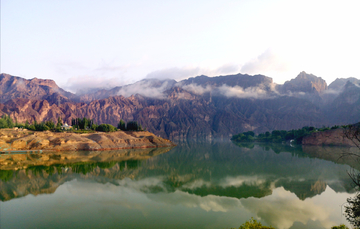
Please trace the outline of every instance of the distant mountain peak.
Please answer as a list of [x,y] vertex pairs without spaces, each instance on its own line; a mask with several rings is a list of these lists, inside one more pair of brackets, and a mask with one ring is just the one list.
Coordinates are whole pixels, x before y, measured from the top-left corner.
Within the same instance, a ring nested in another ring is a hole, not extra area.
[[285,82],[281,89],[283,93],[292,92],[318,93],[327,90],[328,87],[326,81],[321,78],[316,76],[312,74],[309,74],[304,71],[301,71],[296,78]]
[[342,91],[347,84],[349,82],[356,85],[356,84],[360,84],[360,80],[353,77],[348,77],[350,78],[338,78],[329,85],[329,89],[331,89],[337,91]]

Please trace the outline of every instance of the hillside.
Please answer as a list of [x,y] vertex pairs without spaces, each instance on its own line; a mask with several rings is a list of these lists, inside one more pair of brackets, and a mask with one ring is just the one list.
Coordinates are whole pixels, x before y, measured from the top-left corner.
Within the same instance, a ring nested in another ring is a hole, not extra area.
[[17,129],[0,129],[0,151],[32,150],[73,151],[84,150],[90,151],[123,149],[128,148],[144,148],[167,147],[175,146],[171,141],[156,136],[146,131],[118,131],[109,133],[99,132],[85,134],[71,133],[60,133],[47,131],[43,132],[32,131]]
[[109,90],[103,89],[95,90],[90,94],[75,95],[60,88],[53,81],[41,80],[22,80],[28,84],[24,91],[15,84],[22,78],[3,74],[0,83],[3,87],[0,108],[0,115],[8,114],[15,120],[21,122],[37,120],[38,122],[50,120],[56,121],[59,116],[65,121],[70,123],[72,118],[85,117],[92,119],[97,123],[108,123],[116,126],[120,119],[127,121],[136,120],[149,131],[166,138],[174,139],[199,138],[205,139],[222,138],[228,139],[231,135],[251,130],[258,133],[280,129],[289,130],[309,126],[319,127],[355,123],[360,121],[360,89],[357,81],[351,78],[345,82],[346,79],[338,79],[330,88],[322,78],[302,72],[294,79],[286,82],[282,85],[275,84],[270,77],[259,75],[254,76],[241,74],[215,77],[199,76],[178,82],[170,80],[145,79],[134,84],[115,87]]

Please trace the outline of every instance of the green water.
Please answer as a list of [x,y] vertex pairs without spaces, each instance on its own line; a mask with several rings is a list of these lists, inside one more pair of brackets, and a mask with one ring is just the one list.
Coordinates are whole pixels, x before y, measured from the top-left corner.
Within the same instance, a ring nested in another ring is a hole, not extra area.
[[154,156],[146,160],[112,161],[98,163],[94,162],[46,166],[35,166],[15,171],[0,171],[0,228],[179,228],[224,228],[237,227],[252,217],[259,220],[266,225],[271,225],[279,229],[296,228],[327,228],[347,222],[342,214],[343,205],[348,197],[354,196],[352,184],[347,172],[359,165],[354,159],[338,160],[339,156],[349,149],[343,148],[326,148],[312,147],[302,148],[284,147],[280,145],[248,145],[241,147],[229,142],[217,142],[215,143],[183,143],[166,153]]

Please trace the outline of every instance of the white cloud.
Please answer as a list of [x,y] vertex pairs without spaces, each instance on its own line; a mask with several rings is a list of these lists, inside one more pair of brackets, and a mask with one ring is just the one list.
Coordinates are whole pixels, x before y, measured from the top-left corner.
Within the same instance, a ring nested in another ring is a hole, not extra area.
[[128,97],[132,95],[139,94],[143,96],[154,98],[163,99],[165,98],[164,91],[168,90],[173,84],[175,82],[169,81],[161,81],[147,80],[143,80],[136,83],[129,85],[128,85],[121,87],[117,94],[126,97]]
[[241,72],[249,74],[265,74],[269,72],[285,72],[289,70],[289,64],[278,55],[271,49],[267,49],[267,50],[256,58],[244,64],[241,69]]
[[231,64],[226,64],[214,69],[199,67],[200,66],[194,67],[185,67],[179,68],[177,67],[164,69],[155,71],[148,74],[145,78],[167,79],[171,79],[180,80],[201,75],[214,76],[220,75],[223,74],[229,74],[238,73],[239,69],[239,65]]
[[200,95],[205,93],[210,92],[213,90],[213,87],[209,85],[208,85],[205,87],[195,84],[191,84],[185,85],[177,84],[181,87],[186,90]]
[[[210,92],[214,95],[221,95],[225,96],[229,98],[231,97],[242,98],[256,98],[260,99],[267,98],[271,98],[266,90],[261,87],[263,86],[255,87],[249,87],[244,89],[243,87],[237,86],[229,86],[225,84],[222,85],[217,87],[208,85],[206,87],[200,86],[202,85],[192,84],[185,85],[177,84],[180,86],[184,89],[200,95],[206,93]],[[278,93],[275,90],[275,84],[270,86],[270,91],[274,93]]]
[[221,186],[224,188],[232,186],[237,187],[239,187],[245,184],[247,185],[258,186],[259,186],[265,183],[266,182],[265,179],[260,179],[259,177],[255,176],[238,176],[236,177],[227,177],[221,180],[219,184]]
[[242,205],[249,210],[254,213],[260,218],[266,221],[267,223],[280,229],[286,229],[291,227],[296,221],[306,225],[309,220],[315,221],[319,221],[325,228],[329,228],[337,223],[331,221],[332,214],[332,209],[328,209],[324,206],[314,203],[313,199],[300,200],[297,196],[281,187],[274,190],[272,195],[259,199],[255,198],[241,199]]
[[121,78],[117,77],[108,78],[106,77],[100,77],[92,75],[88,75],[90,76],[82,76],[72,77],[68,79],[66,84],[62,87],[66,90],[68,90],[75,93],[78,93],[97,88],[101,88],[108,89],[128,83]]
[[224,95],[227,97],[247,98],[265,98],[267,94],[268,93],[264,90],[258,87],[250,87],[245,89],[239,86],[236,86],[232,87],[225,85],[223,85],[218,88],[218,89],[220,92],[220,94]]

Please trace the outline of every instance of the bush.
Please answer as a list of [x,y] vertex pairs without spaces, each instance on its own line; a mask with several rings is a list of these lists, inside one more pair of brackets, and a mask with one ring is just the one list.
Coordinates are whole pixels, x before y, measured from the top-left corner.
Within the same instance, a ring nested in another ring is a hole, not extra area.
[[338,226],[334,226],[330,228],[332,229],[350,229],[348,227],[343,224],[342,224]]
[[276,228],[265,226],[263,226],[259,221],[258,223],[255,219],[251,218],[251,220],[247,221],[238,228],[241,229],[274,229]]
[[6,115],[3,115],[1,119],[0,117],[0,128],[13,128],[14,126],[13,120],[12,120],[10,116]]
[[113,132],[118,130],[113,126],[109,124],[100,124],[96,129],[96,131],[107,132]]

